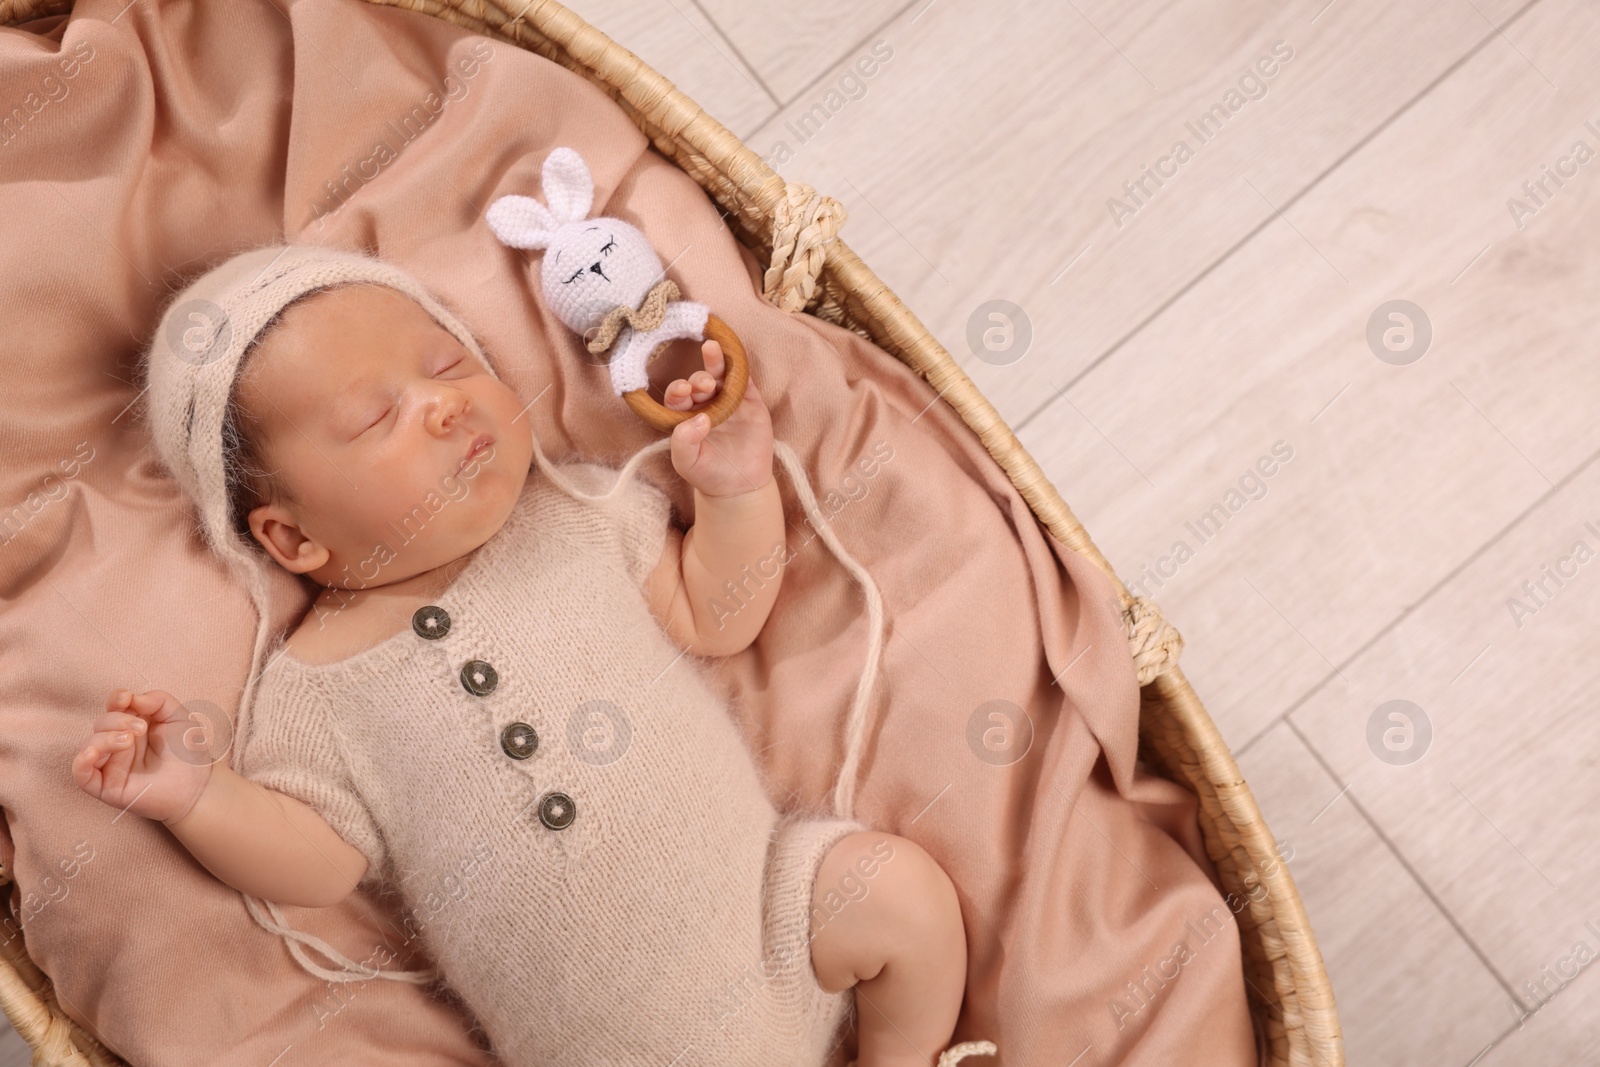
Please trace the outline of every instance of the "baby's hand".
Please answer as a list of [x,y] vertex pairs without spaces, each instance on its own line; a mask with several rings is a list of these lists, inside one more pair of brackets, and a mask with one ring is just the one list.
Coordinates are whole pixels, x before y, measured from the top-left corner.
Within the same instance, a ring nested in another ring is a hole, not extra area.
[[[691,485],[707,496],[730,497],[762,488],[772,475],[772,432],[770,415],[752,376],[748,382],[743,399],[732,415],[715,428],[709,427],[709,417],[703,414],[680,423],[671,434],[671,456],[676,471]],[[709,401],[719,389],[726,370],[726,360],[717,341],[706,340],[701,348],[706,369],[694,372],[688,379],[677,379],[665,389],[664,405],[673,410],[686,410]]]
[[109,694],[105,712],[94,721],[91,739],[72,761],[73,777],[83,791],[107,804],[153,820],[170,821],[189,813],[210,779],[212,758],[206,751],[188,749],[183,732],[194,729],[181,703],[160,689],[137,695],[123,688]]

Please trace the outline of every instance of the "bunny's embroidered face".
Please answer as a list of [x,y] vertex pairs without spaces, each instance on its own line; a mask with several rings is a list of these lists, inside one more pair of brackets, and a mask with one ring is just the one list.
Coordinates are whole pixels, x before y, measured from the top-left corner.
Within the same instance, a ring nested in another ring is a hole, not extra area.
[[559,230],[544,258],[541,281],[548,304],[557,309],[564,323],[580,334],[597,324],[613,308],[622,304],[637,308],[661,274],[660,263],[647,239],[636,227],[617,219],[604,217],[568,225]]
[[530,197],[511,195],[499,197],[486,212],[487,221],[502,243],[515,248],[546,249],[540,281],[547,304],[569,328],[581,335],[598,324],[608,311],[623,304],[637,309],[652,286],[664,276],[663,265],[645,235],[631,224],[612,217],[586,218],[593,203],[593,181],[585,163],[574,149],[564,147],[553,149],[542,167],[542,186],[548,206]]

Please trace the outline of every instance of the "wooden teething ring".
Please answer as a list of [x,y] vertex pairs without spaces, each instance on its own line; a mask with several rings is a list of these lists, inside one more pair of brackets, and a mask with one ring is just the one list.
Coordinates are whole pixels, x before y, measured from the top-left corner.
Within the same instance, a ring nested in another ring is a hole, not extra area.
[[726,361],[725,373],[718,392],[707,406],[680,411],[667,408],[650,396],[647,389],[632,390],[622,395],[630,407],[646,423],[660,432],[669,433],[680,423],[703,413],[707,414],[713,427],[725,421],[742,402],[749,377],[748,359],[742,342],[727,324],[714,315],[708,315],[704,329],[705,339],[718,341]]

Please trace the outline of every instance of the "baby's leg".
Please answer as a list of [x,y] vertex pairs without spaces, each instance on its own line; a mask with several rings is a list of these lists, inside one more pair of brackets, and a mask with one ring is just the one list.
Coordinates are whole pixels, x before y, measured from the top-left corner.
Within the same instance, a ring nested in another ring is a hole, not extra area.
[[871,831],[848,834],[836,844],[821,862],[814,890],[810,929],[812,965],[823,988],[831,992],[856,987],[859,1067],[932,1067],[950,1040],[963,998],[967,967],[965,931],[955,890],[947,874],[918,844],[892,834]]

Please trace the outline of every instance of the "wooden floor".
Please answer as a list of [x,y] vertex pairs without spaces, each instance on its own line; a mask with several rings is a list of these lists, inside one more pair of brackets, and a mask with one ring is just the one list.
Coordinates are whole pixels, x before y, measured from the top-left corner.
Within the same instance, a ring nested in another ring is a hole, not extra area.
[[[1016,430],[1126,580],[1157,602],[1186,637],[1183,665],[1236,753],[1299,882],[1335,984],[1351,1063],[1501,1067],[1600,1062],[1600,977],[1581,973],[1600,953],[1599,718],[1588,709],[1600,666],[1588,653],[1600,622],[1600,252],[1600,5],[1574,0],[987,0],[577,0],[571,6],[672,79],[786,175],[838,198],[850,212],[843,236],[943,341]],[[1025,314],[1032,341],[994,352],[981,343],[992,300]]]
[[663,72],[784,173],[838,198],[851,214],[843,236],[944,342],[1019,434],[1123,576],[1159,604],[1187,638],[1182,663],[1227,739],[1291,860],[1336,987],[1351,1064],[1523,1067],[1600,1061],[1600,977],[1581,973],[1600,953],[1599,748],[1592,635],[1600,628],[1600,300],[1600,5],[1575,0],[816,0],[569,0],[570,6]]

